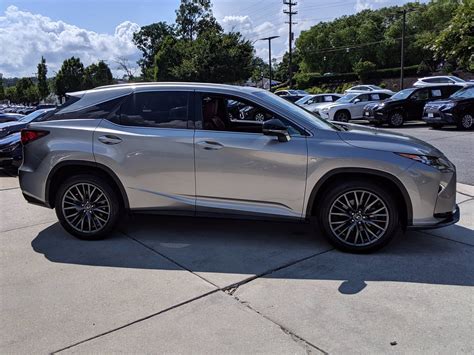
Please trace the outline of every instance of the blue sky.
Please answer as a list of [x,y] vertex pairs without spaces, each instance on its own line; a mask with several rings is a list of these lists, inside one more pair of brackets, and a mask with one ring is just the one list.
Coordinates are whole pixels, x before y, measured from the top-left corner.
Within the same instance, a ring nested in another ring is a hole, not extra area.
[[[73,55],[79,56],[86,65],[101,59],[107,61],[117,76],[121,75],[117,68],[116,61],[118,57],[128,60],[132,66],[140,55],[131,42],[131,35],[141,26],[160,21],[174,22],[175,16],[175,9],[179,6],[180,0],[0,0],[0,47],[5,55],[0,55],[0,73],[7,77],[12,76],[32,75],[41,56],[45,56],[50,68],[51,75],[57,70],[64,59]],[[281,0],[213,0],[213,13],[226,31],[239,30],[247,38],[253,41],[265,36],[280,35],[273,45],[273,57],[281,58],[288,46],[288,29],[285,23],[286,17],[282,12],[284,6]],[[349,15],[366,8],[375,9],[386,6],[400,5],[408,1],[400,0],[299,0],[296,9],[298,13],[295,17],[295,36],[320,21],[327,21],[343,15]],[[256,54],[267,60],[268,54],[265,42],[255,42]]]

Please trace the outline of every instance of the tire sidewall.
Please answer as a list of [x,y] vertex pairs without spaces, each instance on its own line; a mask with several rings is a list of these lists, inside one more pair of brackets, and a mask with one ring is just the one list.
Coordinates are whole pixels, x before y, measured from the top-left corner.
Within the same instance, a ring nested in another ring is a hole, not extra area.
[[[97,240],[105,238],[115,227],[118,223],[121,212],[121,207],[120,202],[114,190],[102,179],[98,177],[90,175],[77,175],[67,179],[62,183],[57,192],[55,198],[55,212],[63,228],[68,232],[79,239],[90,240]],[[110,217],[106,225],[99,231],[95,233],[82,233],[73,228],[67,221],[62,210],[62,200],[65,193],[71,186],[80,182],[89,183],[98,186],[110,201]]]
[[[357,181],[358,182],[342,183],[331,186],[324,195],[321,201],[318,217],[319,226],[331,244],[342,251],[354,253],[369,253],[381,249],[391,241],[400,229],[399,215],[396,201],[392,197],[385,189],[375,182]],[[364,246],[355,246],[346,244],[334,235],[331,230],[329,223],[329,216],[330,208],[335,200],[341,195],[353,190],[365,190],[378,196],[384,202],[387,207],[389,215],[389,224],[384,235],[372,244]]]
[[[334,117],[335,119],[335,121],[342,122],[346,122],[350,121],[350,115],[348,111],[342,110],[336,112]],[[340,119],[340,115],[345,115],[345,119]]]
[[[393,111],[395,112],[391,112],[388,119],[389,123],[389,124],[391,127],[395,127],[397,128],[403,126],[405,119],[405,118],[402,112],[398,111]],[[400,124],[394,124],[392,121],[392,117],[397,114],[401,115],[402,119],[402,120]]]

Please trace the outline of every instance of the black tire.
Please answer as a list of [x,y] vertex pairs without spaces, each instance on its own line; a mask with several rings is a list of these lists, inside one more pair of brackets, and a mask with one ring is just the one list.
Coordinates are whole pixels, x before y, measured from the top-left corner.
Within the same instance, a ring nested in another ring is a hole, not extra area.
[[[55,206],[56,214],[61,224],[65,230],[77,238],[87,240],[99,240],[105,238],[116,226],[119,220],[121,213],[122,207],[116,193],[104,179],[91,175],[84,174],[71,177],[65,180],[58,189],[55,199]],[[74,220],[79,217],[84,220],[85,225],[82,231],[73,227],[71,220]],[[77,187],[81,187],[85,188],[89,187],[89,191],[95,187],[97,189],[90,193],[91,196],[87,196],[87,191],[78,192]],[[102,193],[104,197],[97,204],[97,206],[94,205],[98,199],[99,193]],[[75,195],[78,200],[73,203],[70,198],[71,194]],[[88,224],[91,231],[86,231]],[[67,215],[68,208],[71,214]],[[77,211],[78,215],[72,217]],[[87,207],[84,206],[87,201]],[[92,230],[93,228],[97,228],[97,230]],[[86,218],[89,213],[90,217]]]
[[474,116],[467,113],[464,113],[459,119],[457,125],[458,129],[465,130],[472,130],[474,127]]
[[334,116],[334,120],[340,122],[346,122],[350,121],[351,117],[350,112],[346,110],[339,110],[341,111],[337,111]]
[[434,129],[441,129],[443,126],[443,124],[431,123],[433,124],[429,124],[430,127]]
[[395,112],[391,112],[388,117],[388,122],[390,126],[390,127],[394,127],[397,128],[403,126],[405,119],[405,117],[403,113],[399,111],[393,111]]
[[[373,252],[382,248],[388,244],[400,230],[400,224],[397,203],[389,192],[377,182],[358,180],[350,182],[340,182],[329,187],[318,204],[318,219],[319,225],[322,231],[331,244],[342,251],[354,253],[366,253]],[[369,205],[374,199],[378,198],[381,202],[369,207],[363,215],[367,217],[362,217],[360,213],[355,218],[353,212],[339,218],[347,220],[346,224],[333,220],[334,216],[331,211],[339,211],[337,200],[347,194],[349,202],[355,204],[355,199],[350,197],[355,192],[360,193],[364,192],[362,200],[367,199]],[[375,215],[368,217],[372,208],[376,208],[379,206],[385,207],[384,211],[388,217],[386,221],[382,224],[384,231],[376,238],[371,236],[370,232],[362,230],[367,226],[373,230],[378,230],[367,223],[372,223],[371,219],[383,217],[374,217]],[[348,237],[344,240],[333,231],[338,229],[341,224],[343,233],[347,225],[350,228]],[[361,240],[358,246],[359,237]],[[369,238],[373,238],[372,242]]]

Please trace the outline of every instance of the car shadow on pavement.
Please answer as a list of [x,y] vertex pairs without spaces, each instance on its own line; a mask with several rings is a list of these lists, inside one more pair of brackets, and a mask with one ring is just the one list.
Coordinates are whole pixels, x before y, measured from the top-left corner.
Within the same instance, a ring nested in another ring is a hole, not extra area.
[[[474,262],[474,247],[422,233],[410,232],[400,236],[384,249],[374,254],[362,255],[343,253],[333,249],[310,224],[178,217],[141,216],[131,218],[124,230],[105,240],[89,242],[76,239],[65,232],[57,223],[41,231],[31,244],[35,252],[43,254],[50,262],[107,267],[149,269],[188,270],[221,287],[242,283],[256,275],[267,278],[290,279],[332,280],[341,282],[338,287],[340,293],[349,295],[360,292],[372,281],[423,283],[443,285],[474,286],[474,274],[471,269]],[[137,249],[137,244],[141,245],[140,253],[126,253],[131,248]],[[174,262],[163,264],[163,257]],[[150,253],[154,253],[157,258],[150,258]],[[466,228],[454,226],[459,231]]]

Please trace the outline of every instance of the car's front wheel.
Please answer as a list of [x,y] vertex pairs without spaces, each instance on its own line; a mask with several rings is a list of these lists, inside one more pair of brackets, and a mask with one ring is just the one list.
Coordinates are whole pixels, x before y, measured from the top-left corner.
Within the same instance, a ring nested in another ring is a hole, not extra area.
[[339,249],[350,252],[372,252],[386,246],[399,230],[399,215],[396,201],[385,189],[375,182],[365,181],[354,181],[334,185],[327,189],[320,203],[318,220],[321,228],[330,242]]
[[405,119],[403,113],[398,111],[397,111],[390,113],[388,118],[389,124],[392,127],[401,127],[404,123]]
[[121,209],[117,195],[107,182],[101,178],[91,175],[78,175],[65,180],[60,186],[56,195],[55,204],[55,208],[57,216],[62,226],[71,234],[81,239],[92,240],[102,239],[108,235],[113,229],[117,225]]
[[458,124],[458,128],[461,129],[466,130],[470,130],[474,128],[474,118],[472,115],[465,113],[460,119]]
[[340,110],[335,113],[334,118],[335,121],[344,122],[348,122],[351,118],[351,116],[349,112],[345,110]]

